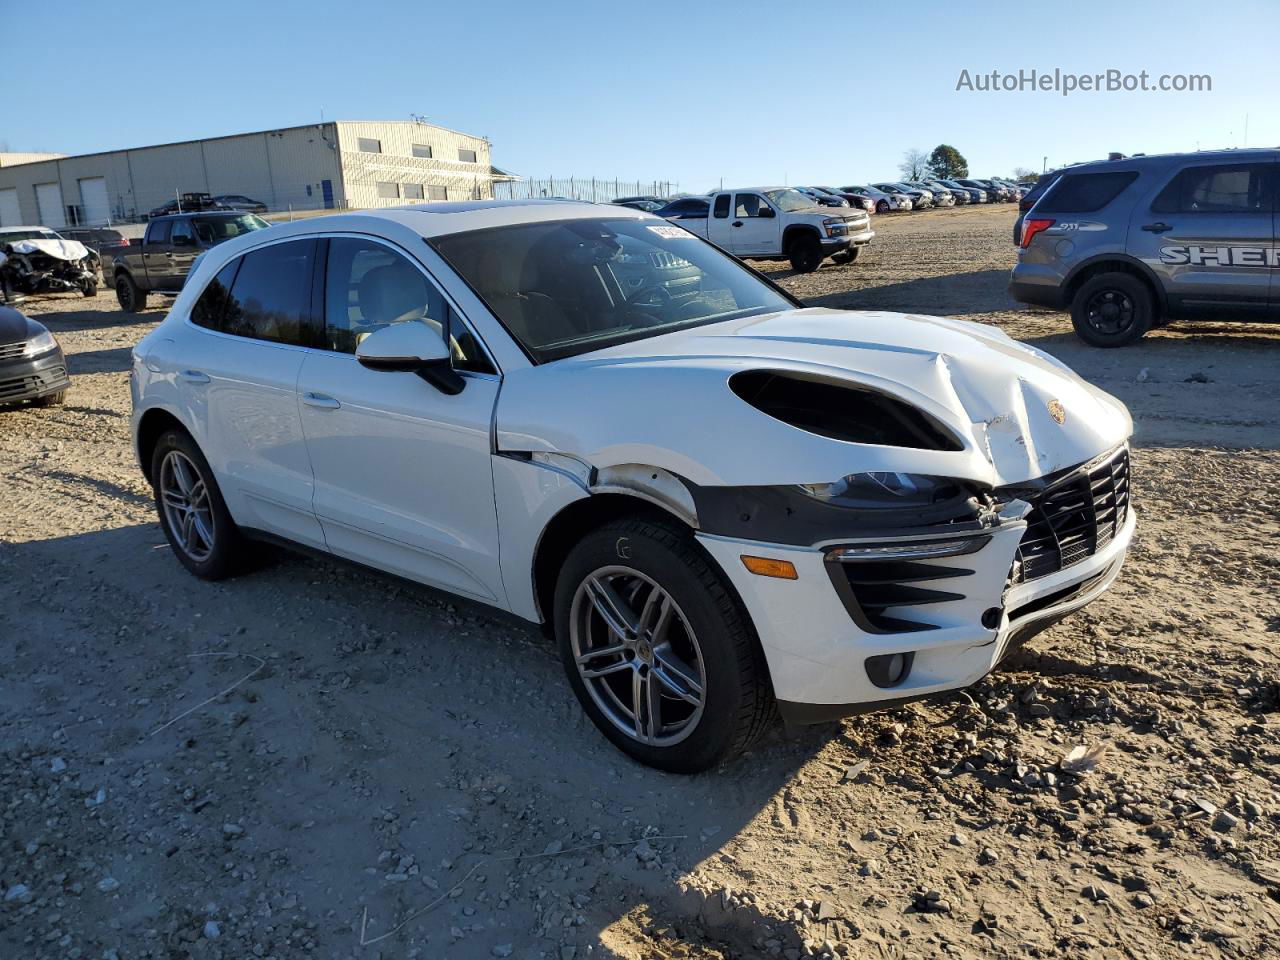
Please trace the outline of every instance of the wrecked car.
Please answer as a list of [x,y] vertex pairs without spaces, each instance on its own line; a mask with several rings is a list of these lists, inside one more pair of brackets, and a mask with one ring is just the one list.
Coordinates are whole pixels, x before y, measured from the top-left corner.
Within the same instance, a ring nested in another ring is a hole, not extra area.
[[28,295],[80,291],[86,298],[96,294],[100,277],[100,261],[97,254],[78,241],[64,239],[53,230],[42,227],[0,228],[0,296],[6,302],[16,302]]
[[434,586],[544,625],[555,638],[572,690],[602,735],[635,759],[670,771],[701,771],[745,749],[775,717],[814,723],[972,685],[1026,639],[1097,597],[1116,579],[1135,528],[1129,485],[1130,418],[1123,405],[1051,357],[988,326],[935,317],[809,308],[716,246],[640,210],[536,200],[439,204],[313,219],[235,238],[203,255],[165,320],[134,348],[132,438],[175,558],[199,578],[227,578],[255,557],[255,541],[288,542]]

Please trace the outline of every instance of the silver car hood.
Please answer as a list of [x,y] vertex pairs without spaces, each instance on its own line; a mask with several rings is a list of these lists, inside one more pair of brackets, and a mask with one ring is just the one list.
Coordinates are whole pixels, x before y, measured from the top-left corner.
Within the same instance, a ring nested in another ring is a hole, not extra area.
[[[995,486],[1030,480],[1088,460],[1125,442],[1133,428],[1122,403],[1084,381],[1056,359],[1011,339],[995,327],[930,316],[810,308],[723,322],[658,336],[506,374],[496,412],[496,435],[499,451],[566,453],[599,468],[628,464],[655,465],[704,485],[762,485],[831,482],[853,472],[887,470],[963,478]],[[790,371],[879,391],[911,404],[951,429],[964,448],[958,451],[928,450],[840,441],[807,432],[761,412],[737,396],[727,384],[733,374],[748,370]]]

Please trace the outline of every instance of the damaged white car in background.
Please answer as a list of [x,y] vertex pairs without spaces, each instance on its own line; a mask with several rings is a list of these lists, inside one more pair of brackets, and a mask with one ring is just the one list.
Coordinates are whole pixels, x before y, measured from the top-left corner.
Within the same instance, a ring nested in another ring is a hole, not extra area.
[[96,294],[100,278],[100,265],[98,255],[78,241],[66,240],[50,229],[41,227],[0,228],[0,302],[17,302],[27,295],[79,291],[87,298]]
[[194,574],[215,579],[236,572],[257,538],[289,541],[443,588],[547,625],[556,637],[571,686],[591,719],[614,744],[640,761],[677,772],[703,769],[744,750],[778,713],[795,722],[817,722],[966,686],[981,678],[1021,642],[1101,594],[1117,576],[1135,527],[1129,500],[1129,416],[1122,405],[1051,358],[990,327],[931,317],[808,308],[718,248],[641,211],[550,201],[473,201],[313,219],[234,239],[203,256],[164,322],[137,346],[132,373],[135,445],[174,553]]

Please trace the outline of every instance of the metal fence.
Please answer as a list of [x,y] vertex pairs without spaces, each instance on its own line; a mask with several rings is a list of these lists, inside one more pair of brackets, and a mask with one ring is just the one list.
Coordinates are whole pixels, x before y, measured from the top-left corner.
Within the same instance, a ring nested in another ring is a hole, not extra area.
[[668,197],[679,192],[679,182],[665,181],[630,181],[592,177],[572,177],[565,178],[535,178],[493,183],[494,198],[502,199],[561,198],[597,202],[608,202],[621,197],[644,196]]

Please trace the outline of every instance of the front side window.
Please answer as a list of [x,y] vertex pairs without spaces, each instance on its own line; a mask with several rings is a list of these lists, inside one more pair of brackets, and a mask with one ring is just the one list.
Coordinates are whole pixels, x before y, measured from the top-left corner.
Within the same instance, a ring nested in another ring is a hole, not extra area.
[[477,153],[475,150],[465,149],[459,149],[458,154],[459,161],[473,163],[477,162]]
[[492,374],[494,369],[469,330],[463,325],[436,286],[404,256],[379,243],[361,238],[335,238],[330,241],[325,282],[325,320],[322,346],[338,352],[354,354],[360,343],[371,333],[395,323],[420,322],[428,324],[450,342],[454,369]]
[[730,196],[727,194],[720,194],[716,199],[714,205],[714,216],[719,219],[724,219],[728,217],[730,204]]
[[1116,172],[1066,174],[1057,181],[1036,207],[1037,212],[1050,213],[1075,213],[1096,212],[1106,206],[1137,178],[1137,172]]
[[306,339],[306,325],[310,310],[310,294],[315,245],[314,240],[298,240],[273,245],[249,252],[242,257],[231,288],[221,325],[223,332],[244,337],[281,343],[304,344]]
[[1152,206],[1153,211],[1167,213],[1233,213],[1270,214],[1273,208],[1275,188],[1273,182],[1275,164],[1231,164],[1216,166],[1191,167],[1180,172],[1159,195]]
[[177,221],[173,223],[170,240],[173,245],[193,245],[194,241],[191,224],[186,221]]
[[696,325],[794,308],[798,305],[739,262],[677,226],[644,220],[590,219],[513,225],[441,236],[430,241],[536,362],[546,362]]
[[760,209],[764,205],[760,196],[755,194],[736,194],[735,218],[754,218],[760,216]]
[[399,190],[399,185],[394,182],[377,182],[376,186],[377,192],[377,197],[385,199],[398,199],[400,195]]
[[382,148],[380,140],[372,138],[363,138],[358,138],[358,148],[360,152],[377,153],[382,153]]

